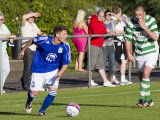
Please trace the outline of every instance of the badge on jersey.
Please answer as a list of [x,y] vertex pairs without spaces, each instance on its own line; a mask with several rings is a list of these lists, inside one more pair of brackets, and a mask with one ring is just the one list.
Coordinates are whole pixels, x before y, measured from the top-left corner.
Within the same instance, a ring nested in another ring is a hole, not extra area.
[[58,51],[58,53],[62,53],[63,49],[61,46]]
[[51,62],[55,61],[55,60],[57,57],[58,56],[54,53],[49,53],[46,58],[47,61]]

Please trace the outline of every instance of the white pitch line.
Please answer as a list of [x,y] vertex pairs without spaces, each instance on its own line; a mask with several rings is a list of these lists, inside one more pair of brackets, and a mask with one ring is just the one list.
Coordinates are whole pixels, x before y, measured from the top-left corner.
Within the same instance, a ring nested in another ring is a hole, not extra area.
[[[116,93],[112,94],[114,93],[108,94],[104,94],[92,95],[88,95],[74,96],[60,97],[56,97],[56,99],[61,99],[74,98],[82,98],[89,97],[102,96],[109,96],[122,95],[131,94],[141,92],[139,91],[133,91],[131,92],[126,92]],[[22,100],[8,101],[1,101],[0,104],[7,103],[14,103],[23,102],[27,100],[25,99],[26,100]],[[151,90],[151,92],[159,92],[160,90],[160,89],[156,89],[158,90]],[[39,100],[37,101],[41,100],[43,99],[41,99],[36,98],[33,100]]]
[[[131,94],[141,92],[139,91],[134,91],[130,92],[126,92],[116,93],[112,94],[114,93],[109,94],[105,94],[91,95],[86,95],[78,96],[64,97],[57,97],[60,98],[65,98],[63,99],[72,98],[78,98],[89,97],[102,96],[111,96],[120,95]],[[151,92],[159,92],[160,90],[160,89],[156,90],[151,90]]]

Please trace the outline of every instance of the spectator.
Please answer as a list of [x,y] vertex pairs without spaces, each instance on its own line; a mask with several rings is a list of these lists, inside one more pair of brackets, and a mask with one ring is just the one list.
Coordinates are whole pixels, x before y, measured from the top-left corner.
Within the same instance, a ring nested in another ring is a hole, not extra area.
[[91,18],[92,18],[92,14],[88,14],[86,17],[87,21],[86,22],[87,26],[89,26]]
[[[22,18],[21,29],[21,36],[24,37],[34,37],[38,35],[41,35],[42,33],[35,23],[34,22],[35,18],[40,17],[40,13],[36,12],[34,12],[30,10],[29,12],[28,10],[27,14],[24,14]],[[36,50],[36,45],[31,45],[25,52],[24,56],[23,57],[23,61],[24,65],[22,79],[21,77],[22,86],[23,90],[28,90],[28,89],[30,82],[30,77],[31,75],[30,68],[34,54]],[[22,40],[22,48],[24,47],[27,41],[29,41],[28,39],[26,40]]]
[[[127,80],[126,79],[125,74],[127,62],[127,56],[125,46],[125,41],[123,36],[119,36],[118,35],[117,40],[120,41],[115,43],[116,55],[116,60],[120,65],[120,67],[121,81],[120,85],[129,85],[133,83],[134,82],[131,82]],[[115,30],[117,34],[124,34],[124,30],[126,26],[124,22],[121,20],[123,19],[119,20],[121,21],[117,20],[117,23],[115,27]],[[113,9],[113,13],[115,13],[120,19],[122,16],[122,12],[121,8],[117,7],[114,7]],[[112,18],[115,19],[115,17]]]
[[[4,88],[4,84],[8,75],[9,75],[10,70],[9,57],[6,49],[7,47],[7,41],[2,41],[2,83],[1,83]],[[3,23],[4,21],[4,14],[2,13],[0,13],[0,36],[1,38],[5,38],[9,39],[7,38],[12,38],[12,39],[16,37],[15,35],[11,35],[10,31],[9,30],[5,24]],[[5,93],[5,91],[2,92]]]
[[[88,62],[87,64],[88,60],[88,56],[87,49],[88,48],[86,44],[86,48],[84,60],[83,63],[84,61],[84,68],[87,69],[87,68]],[[92,18],[92,14],[88,14],[86,17],[87,21],[86,22],[87,26],[89,27],[91,16]]]
[[[104,42],[104,37],[93,37],[95,38],[91,38],[91,49],[90,47],[91,55],[91,67],[90,65],[92,72],[94,69],[98,69],[100,75],[103,81],[103,86],[108,87],[115,87],[115,85],[113,85],[107,80],[106,75],[104,69],[104,62],[102,46]],[[91,21],[89,25],[88,33],[91,34],[106,34],[107,32],[106,28],[103,22],[104,18],[104,12],[103,10],[99,10],[97,13],[97,15],[92,15]],[[99,84],[95,83],[92,79],[91,82],[91,86],[95,86]]]
[[[139,76],[140,82],[140,96],[138,100],[137,106],[141,108],[144,107],[151,106],[155,105],[154,104],[150,95],[150,74],[152,70],[155,66],[157,62],[159,51],[158,40],[159,34],[157,24],[155,18],[149,15],[147,15],[143,6],[137,6],[135,9],[135,17],[132,18],[128,24],[125,37],[126,39],[126,47],[128,58],[129,61],[134,62],[135,60],[136,58],[136,65],[138,69]],[[130,51],[131,51],[132,46],[131,41],[132,43],[132,40],[135,46],[135,52],[136,56],[135,59]]]
[[[103,42],[103,47],[104,63],[104,68],[106,71],[106,64],[108,60],[109,69],[108,67],[109,73],[109,81],[114,84],[118,85],[121,83],[116,79],[115,74],[115,55],[114,40],[115,42],[114,38],[116,37],[106,37],[104,43]],[[110,10],[106,10],[104,16],[105,14],[105,18],[104,23],[108,31],[108,33],[113,35],[114,36],[116,35],[115,28],[116,22],[117,24],[116,20],[111,20],[111,15],[116,17],[117,19],[121,19],[119,18],[113,13],[112,14]]]
[[[83,64],[83,60],[85,51],[86,50],[87,38],[73,38],[73,41],[75,45],[78,52],[78,57],[76,58],[76,62],[75,69],[80,71],[82,72],[86,72],[86,70],[82,68]],[[84,35],[88,34],[88,28],[84,20],[85,15],[85,11],[81,10],[78,10],[76,19],[73,24],[74,35]]]

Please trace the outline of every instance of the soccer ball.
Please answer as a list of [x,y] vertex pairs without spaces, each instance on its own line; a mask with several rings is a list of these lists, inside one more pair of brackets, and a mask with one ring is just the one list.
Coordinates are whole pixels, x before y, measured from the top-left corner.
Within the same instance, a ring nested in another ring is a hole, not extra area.
[[69,103],[66,107],[66,114],[71,117],[73,117],[77,116],[80,112],[80,106],[76,103],[73,102]]

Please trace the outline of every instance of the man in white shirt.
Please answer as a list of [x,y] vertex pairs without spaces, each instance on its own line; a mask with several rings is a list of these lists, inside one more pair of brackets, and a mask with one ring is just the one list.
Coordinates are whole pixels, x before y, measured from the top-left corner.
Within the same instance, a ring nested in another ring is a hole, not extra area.
[[[117,40],[120,41],[115,43],[116,57],[115,55],[116,59],[116,60],[120,65],[121,81],[120,85],[129,85],[133,83],[133,82],[127,80],[125,76],[126,67],[127,63],[127,56],[125,46],[125,41],[123,36],[119,36],[118,35]],[[117,25],[115,26],[115,30],[117,34],[124,34],[124,30],[126,26],[125,23],[124,21],[123,23],[122,12],[121,8],[117,7],[114,7],[112,11],[114,13],[119,17],[122,19],[119,21],[117,21]],[[126,16],[126,22],[128,21]]]
[[[9,75],[10,70],[9,57],[6,49],[7,47],[7,41],[2,41],[2,86],[4,86],[4,84],[8,75]],[[5,24],[3,24],[4,20],[4,14],[2,13],[0,13],[0,38],[6,38],[6,39],[10,38],[14,38],[16,37],[15,35],[11,35],[10,31],[9,30]],[[5,91],[2,92],[5,93]]]
[[[21,36],[24,37],[34,37],[38,35],[42,35],[42,33],[35,23],[34,22],[35,18],[40,17],[40,13],[31,11],[28,11],[26,15],[25,13],[22,18],[21,29]],[[28,90],[28,87],[30,83],[30,75],[31,77],[30,66],[31,66],[33,57],[36,50],[36,45],[31,45],[25,52],[23,59],[24,65],[23,74],[21,79],[22,85],[23,90]],[[25,45],[29,40],[29,39],[27,40],[22,40],[22,49]]]

